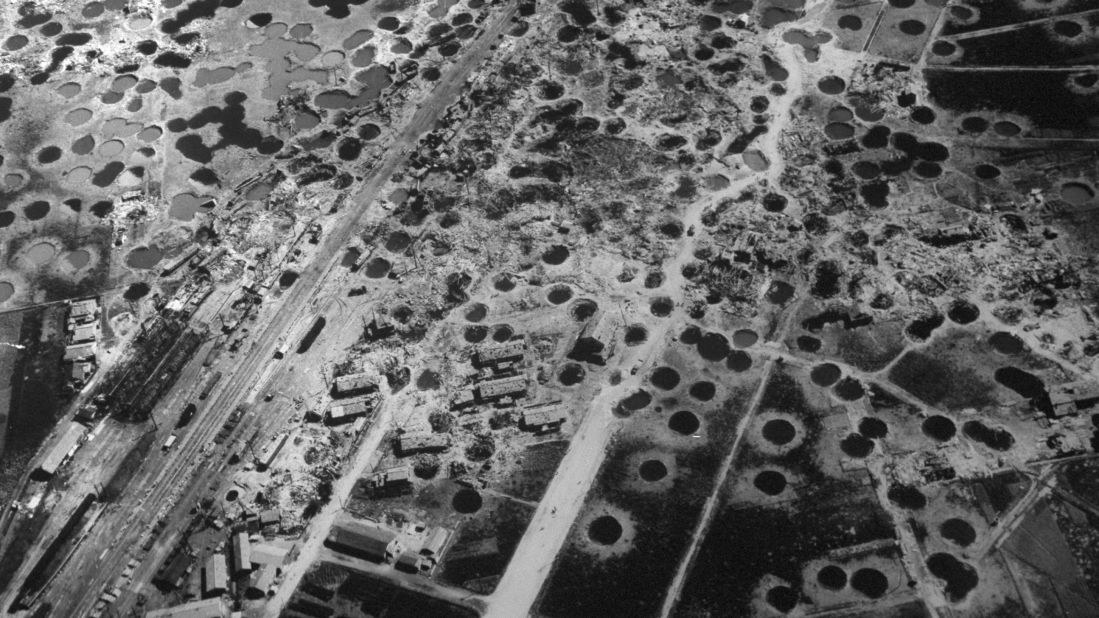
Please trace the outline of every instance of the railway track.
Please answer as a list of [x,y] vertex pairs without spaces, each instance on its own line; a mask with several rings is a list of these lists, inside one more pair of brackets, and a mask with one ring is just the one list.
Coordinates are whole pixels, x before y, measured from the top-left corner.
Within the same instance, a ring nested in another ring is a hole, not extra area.
[[[55,598],[54,612],[58,615],[80,615],[88,610],[103,589],[115,579],[147,533],[160,540],[161,534],[156,529],[156,520],[178,521],[187,513],[192,498],[200,497],[212,478],[226,466],[233,453],[226,445],[215,465],[207,465],[207,459],[219,449],[207,448],[236,407],[248,402],[278,375],[278,368],[292,358],[274,359],[281,338],[296,324],[315,312],[322,299],[323,286],[339,266],[342,250],[362,226],[386,216],[383,210],[370,208],[381,189],[397,169],[405,165],[420,136],[434,129],[435,123],[462,90],[470,74],[486,57],[493,39],[499,37],[519,7],[514,1],[502,9],[470,50],[425,99],[350,202],[351,207],[336,226],[326,234],[312,261],[266,322],[237,367],[223,369],[226,374],[208,400],[199,425],[182,437],[178,448],[161,457],[156,472],[147,468],[130,486],[132,495],[103,517],[98,533],[88,540],[48,596]],[[263,418],[249,410],[225,442],[229,445],[240,435],[263,424],[277,427],[286,419]],[[137,572],[146,574],[157,564],[151,560],[166,552],[174,543],[162,543],[148,554]],[[177,387],[171,401],[178,401],[183,390]],[[173,531],[168,540],[175,539],[179,531]],[[165,529],[175,530],[170,523]]]

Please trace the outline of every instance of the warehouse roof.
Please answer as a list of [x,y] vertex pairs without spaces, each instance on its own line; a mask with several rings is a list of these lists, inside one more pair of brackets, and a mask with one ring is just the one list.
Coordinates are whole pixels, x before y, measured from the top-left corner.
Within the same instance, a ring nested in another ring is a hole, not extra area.
[[79,423],[75,422],[70,422],[60,439],[45,457],[39,467],[44,472],[51,475],[54,474],[67,457],[70,451],[79,444],[82,439],[87,432],[87,428]]

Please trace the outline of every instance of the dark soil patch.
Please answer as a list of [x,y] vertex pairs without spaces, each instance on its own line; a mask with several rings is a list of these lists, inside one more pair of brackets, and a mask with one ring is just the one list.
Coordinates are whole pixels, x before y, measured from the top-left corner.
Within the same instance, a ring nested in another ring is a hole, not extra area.
[[1008,366],[997,369],[994,374],[994,379],[999,383],[1027,399],[1039,398],[1047,394],[1044,382],[1035,375],[1017,368]]
[[575,300],[570,306],[569,312],[572,319],[579,322],[583,322],[592,318],[598,310],[598,306],[596,302],[590,299],[582,299]]
[[957,430],[955,423],[950,419],[941,415],[933,415],[924,420],[921,426],[923,433],[929,437],[939,442],[946,442],[953,438],[956,434]]
[[950,554],[942,553],[937,553],[928,557],[927,562],[928,569],[932,574],[946,582],[945,591],[949,601],[956,602],[963,600],[971,590],[975,588],[979,582],[977,571],[970,565],[959,560]]
[[509,275],[500,275],[494,281],[494,288],[501,292],[511,292],[516,286],[515,282]]
[[968,547],[976,540],[976,532],[972,525],[960,518],[951,518],[943,522],[940,526],[939,530],[941,535],[946,539],[962,547]]
[[565,262],[568,258],[570,254],[568,248],[562,245],[553,245],[542,254],[542,258],[543,262],[549,265],[559,265]]
[[815,366],[810,370],[810,378],[813,383],[823,387],[829,387],[836,383],[841,377],[841,371],[839,367],[832,363],[823,363]]
[[962,430],[964,435],[971,439],[981,443],[994,450],[1001,451],[1007,451],[1014,445],[1014,438],[1012,434],[1006,430],[1001,428],[991,428],[976,420],[964,422]]
[[788,586],[777,586],[768,590],[765,597],[768,604],[781,613],[787,613],[794,609],[797,605],[799,597],[798,593]]
[[483,505],[483,498],[479,493],[472,489],[464,488],[458,491],[453,497],[451,503],[453,509],[457,512],[463,514],[471,514],[477,512]]
[[841,450],[847,455],[854,458],[866,458],[873,450],[874,446],[874,442],[861,434],[853,433],[843,439],[840,444]]
[[818,352],[822,346],[821,340],[815,337],[809,336],[799,336],[796,341],[797,346],[799,350],[812,353]]
[[676,370],[670,367],[663,366],[655,369],[650,377],[650,382],[655,386],[663,390],[671,390],[677,387],[681,380],[680,375]]
[[705,381],[700,381],[692,384],[688,391],[690,396],[700,401],[711,401],[716,394],[716,387],[713,382]]
[[640,324],[632,324],[625,329],[624,340],[627,346],[636,346],[646,341],[648,333],[646,328]]
[[509,341],[514,335],[514,329],[506,324],[495,326],[493,331],[492,338],[495,342],[502,343]]
[[130,285],[124,293],[123,296],[126,301],[136,301],[146,296],[150,291],[150,287],[147,283],[139,282]]
[[682,435],[691,435],[698,431],[700,427],[700,420],[694,413],[687,411],[678,411],[671,416],[668,422],[668,427],[673,431]]
[[753,363],[752,358],[748,353],[740,350],[732,350],[726,359],[726,367],[735,372],[743,372],[747,371],[751,368]]
[[823,587],[830,590],[841,590],[847,585],[848,579],[846,572],[841,567],[834,565],[827,565],[819,570],[817,574],[817,581]]
[[1007,355],[1016,355],[1022,353],[1025,347],[1023,341],[1018,337],[1010,333],[1001,331],[993,334],[989,339],[989,343],[993,349],[1000,353]]
[[558,379],[561,384],[567,386],[572,386],[580,383],[584,380],[586,373],[584,369],[580,364],[574,363],[567,363],[558,374]]
[[554,305],[559,305],[571,299],[573,294],[572,290],[568,285],[559,285],[552,286],[547,294],[547,301]]
[[917,510],[925,508],[927,504],[927,498],[918,488],[909,485],[895,484],[890,487],[887,492],[887,496],[890,501],[903,508],[911,510]]
[[768,291],[767,296],[768,302],[778,305],[786,303],[793,297],[795,290],[793,286],[788,283],[780,281],[773,281]]
[[480,325],[473,325],[465,328],[464,333],[464,340],[470,343],[478,343],[484,341],[488,334],[488,328]]
[[739,348],[745,348],[750,347],[756,343],[759,338],[757,332],[747,329],[736,330],[733,336],[733,345]]
[[652,395],[643,389],[639,389],[621,401],[620,406],[628,411],[637,411],[649,405],[652,401]]
[[969,324],[977,320],[980,315],[980,311],[977,306],[967,301],[959,299],[952,302],[947,311],[947,317],[953,322],[964,325]]
[[697,345],[697,349],[700,356],[705,360],[715,362],[724,360],[730,352],[729,341],[725,336],[719,333],[713,333],[707,332],[699,341]]
[[870,598],[880,598],[888,591],[888,580],[886,576],[876,569],[868,568],[862,568],[854,572],[850,578],[851,587]]
[[765,470],[756,475],[753,481],[753,485],[760,491],[769,496],[775,496],[781,494],[785,489],[787,485],[786,476],[779,472],[771,470]]
[[605,515],[595,519],[589,526],[588,533],[589,539],[598,544],[603,545],[611,545],[618,541],[621,537],[624,529],[615,517],[609,515]]
[[654,482],[659,481],[666,477],[668,472],[665,464],[658,460],[646,460],[639,467],[639,474],[642,479],[648,482]]
[[674,308],[674,301],[668,297],[657,297],[650,302],[650,310],[651,314],[657,317],[666,317],[670,315]]
[[416,381],[416,385],[419,390],[434,390],[440,387],[442,383],[441,379],[438,373],[429,369],[424,369],[419,375]]
[[795,437],[797,432],[793,424],[786,420],[782,419],[774,419],[765,423],[762,428],[762,434],[765,439],[775,445],[783,446],[790,443]]
[[473,323],[481,322],[487,315],[488,307],[480,303],[475,303],[470,306],[465,315],[465,319],[470,322],[475,322]]
[[696,345],[701,340],[702,332],[698,326],[692,325],[688,325],[681,333],[679,337],[680,342],[686,345]]
[[833,389],[836,396],[845,401],[856,401],[862,398],[865,394],[865,390],[860,381],[852,377],[848,376],[837,382]]
[[926,340],[930,337],[934,330],[941,326],[945,320],[943,315],[937,313],[914,320],[909,324],[905,331],[906,335],[915,341],[921,342]]
[[860,421],[858,427],[859,433],[868,438],[873,439],[880,439],[885,437],[888,433],[888,426],[886,422],[875,417],[863,417]]
[[278,283],[281,288],[288,288],[298,280],[299,274],[293,271],[287,270],[280,275]]
[[366,265],[365,273],[368,278],[377,279],[383,278],[388,274],[392,267],[391,263],[383,258],[377,257],[371,259]]

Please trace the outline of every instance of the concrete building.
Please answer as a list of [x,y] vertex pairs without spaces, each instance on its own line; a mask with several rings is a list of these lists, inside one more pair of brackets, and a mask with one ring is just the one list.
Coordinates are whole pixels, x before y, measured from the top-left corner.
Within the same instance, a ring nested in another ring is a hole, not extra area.
[[421,547],[420,554],[437,562],[441,560],[443,554],[453,533],[448,529],[437,526],[428,536]]
[[92,342],[97,339],[98,331],[95,322],[92,323],[76,325],[72,330],[72,334],[70,343],[73,344]]
[[523,411],[521,419],[521,428],[525,430],[539,433],[557,430],[567,419],[567,415],[560,404],[551,404],[533,408],[529,408]]
[[87,323],[95,320],[98,313],[98,301],[93,298],[70,302],[69,315],[69,320],[78,323]]
[[427,432],[418,432],[400,435],[397,440],[398,452],[403,456],[425,452],[438,452],[446,450],[449,446],[449,442],[445,434],[438,434]]
[[364,332],[366,339],[370,341],[387,338],[395,332],[395,327],[387,320],[385,316],[375,313],[371,321],[365,325]]
[[98,351],[97,342],[92,342],[76,344],[67,346],[63,359],[66,362],[71,362],[89,360],[94,360]]
[[1049,391],[1050,402],[1053,408],[1054,415],[1058,417],[1075,414],[1080,410],[1092,407],[1099,403],[1099,382],[1087,380],[1080,380],[1050,387]]
[[256,592],[257,594],[266,595],[273,593],[275,580],[280,570],[273,566],[262,566],[253,572],[249,582],[249,588]]
[[372,496],[390,496],[411,493],[413,472],[411,466],[405,465],[382,470],[370,476],[367,485],[368,492]]
[[265,528],[268,526],[276,526],[281,524],[281,511],[276,508],[260,511],[258,518],[258,523],[261,528]]
[[230,618],[232,614],[230,607],[222,598],[213,598],[188,603],[164,609],[149,611],[145,613],[145,618]]
[[220,553],[216,553],[209,556],[205,564],[203,575],[203,598],[217,597],[225,593],[228,588],[229,577],[227,560],[225,555]]
[[450,399],[450,405],[451,409],[463,409],[473,405],[476,400],[473,388],[462,388]]
[[289,553],[289,549],[269,543],[258,543],[251,546],[250,558],[252,565],[257,568],[269,566],[279,569],[286,563]]
[[244,573],[248,572],[252,569],[251,560],[251,546],[247,532],[240,532],[232,535],[231,541],[232,569],[232,574],[234,577]]
[[79,361],[71,364],[70,371],[70,377],[71,381],[79,386],[85,384],[90,376],[95,373],[95,364],[85,361]]
[[70,422],[56,444],[47,454],[39,466],[39,470],[47,475],[52,476],[76,451],[88,430],[84,425],[76,422]]
[[506,399],[516,399],[525,396],[527,389],[527,382],[525,376],[514,376],[510,377],[484,381],[477,384],[477,389],[480,400],[484,402],[491,402],[500,401]]
[[526,350],[526,342],[522,340],[516,340],[497,345],[485,346],[478,349],[474,358],[474,365],[479,368],[488,367],[494,367],[508,363],[515,364],[524,361]]
[[338,397],[347,397],[371,392],[377,389],[377,376],[372,372],[360,372],[335,378],[333,386],[333,394]]
[[344,403],[331,405],[325,413],[324,418],[325,423],[331,425],[343,424],[372,413],[376,406],[377,402],[377,396],[372,396]]
[[355,557],[376,562],[387,562],[400,552],[400,545],[394,533],[384,529],[351,521],[344,521],[333,525],[329,534],[325,541],[326,546],[336,551]]
[[413,552],[409,551],[408,552],[402,553],[395,563],[395,568],[406,573],[415,574],[420,572],[421,557]]

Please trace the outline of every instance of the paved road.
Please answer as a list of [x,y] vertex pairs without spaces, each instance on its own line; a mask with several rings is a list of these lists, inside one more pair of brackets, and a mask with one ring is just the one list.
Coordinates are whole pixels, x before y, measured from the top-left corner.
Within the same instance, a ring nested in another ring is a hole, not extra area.
[[[352,200],[339,225],[327,233],[313,259],[272,315],[259,321],[265,328],[253,335],[253,342],[235,367],[225,367],[225,376],[206,404],[196,425],[182,436],[176,449],[166,454],[158,454],[133,483],[121,503],[104,515],[93,535],[80,548],[48,594],[58,615],[74,615],[88,608],[106,585],[114,580],[135,553],[151,524],[161,517],[170,515],[169,538],[178,535],[171,527],[186,520],[186,513],[204,492],[231,455],[226,448],[212,449],[212,440],[232,411],[267,388],[260,380],[275,375],[273,355],[282,337],[301,321],[310,322],[323,298],[319,292],[341,259],[343,249],[363,225],[384,218],[385,210],[371,207],[385,182],[407,162],[409,153],[423,135],[433,129],[447,107],[455,101],[473,70],[480,66],[516,12],[517,4],[506,6],[460,60],[452,66],[404,128]],[[146,581],[172,543],[161,543],[141,566]],[[246,436],[259,425],[258,415],[250,412],[241,423],[235,435]],[[182,404],[180,394],[191,388],[180,383],[169,402]],[[262,424],[275,427],[282,425],[267,416]],[[232,363],[231,359],[223,359],[224,366]],[[175,513],[166,506],[176,504]],[[292,355],[280,363],[292,362]]]

